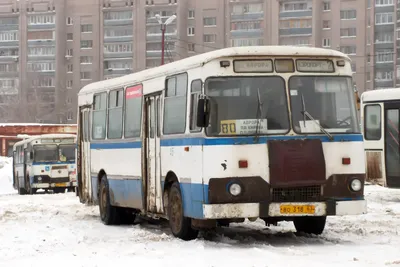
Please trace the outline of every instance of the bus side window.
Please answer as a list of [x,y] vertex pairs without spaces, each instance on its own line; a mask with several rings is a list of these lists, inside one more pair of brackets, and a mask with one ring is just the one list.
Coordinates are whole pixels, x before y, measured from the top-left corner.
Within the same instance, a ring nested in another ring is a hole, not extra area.
[[122,138],[122,126],[123,120],[122,116],[123,112],[123,91],[122,89],[120,90],[116,90],[110,91],[109,95],[108,110],[108,132],[107,130],[108,135],[108,139],[118,139]]
[[364,135],[365,139],[371,141],[376,140],[380,140],[381,138],[381,107],[382,106],[374,104],[376,105],[366,105],[364,108]]
[[166,85],[164,101],[163,131],[164,135],[169,134],[180,134],[185,133],[186,121],[186,109],[187,95],[188,77],[186,73],[184,73],[169,77],[166,81]]
[[101,139],[105,139],[106,135],[106,99],[107,93],[101,93],[99,94],[94,96],[93,109],[92,134],[92,138],[97,140]]
[[193,80],[191,84],[190,104],[190,131],[193,132],[197,132],[201,131],[201,128],[196,126],[197,112],[197,106],[199,97],[202,91],[202,81],[199,79],[195,80]]

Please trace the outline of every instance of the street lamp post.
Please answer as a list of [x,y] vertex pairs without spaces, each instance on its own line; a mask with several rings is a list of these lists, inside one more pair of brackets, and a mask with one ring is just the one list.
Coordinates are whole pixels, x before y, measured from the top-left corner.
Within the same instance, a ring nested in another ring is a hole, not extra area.
[[162,37],[162,42],[161,47],[162,45],[161,65],[164,65],[165,46],[165,36],[166,26],[173,22],[176,18],[176,15],[173,15],[171,16],[163,23],[160,15],[158,14],[155,16],[157,20],[161,27]]

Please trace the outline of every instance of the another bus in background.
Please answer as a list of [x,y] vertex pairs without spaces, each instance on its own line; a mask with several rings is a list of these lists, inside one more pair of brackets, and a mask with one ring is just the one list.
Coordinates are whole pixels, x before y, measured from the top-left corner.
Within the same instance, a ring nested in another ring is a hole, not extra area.
[[368,181],[389,187],[400,188],[400,147],[399,142],[400,136],[399,132],[400,108],[400,88],[390,88],[388,89],[381,89],[364,92],[361,96],[361,120],[363,123],[364,145],[366,157],[367,170],[366,175]]
[[46,134],[30,137],[16,143],[13,148],[13,185],[20,195],[27,194],[35,194],[38,189],[43,189],[47,192],[50,188],[55,193],[64,193],[66,189],[69,191],[74,191],[77,184],[76,179],[76,166],[75,161],[76,139],[76,135],[70,134]]

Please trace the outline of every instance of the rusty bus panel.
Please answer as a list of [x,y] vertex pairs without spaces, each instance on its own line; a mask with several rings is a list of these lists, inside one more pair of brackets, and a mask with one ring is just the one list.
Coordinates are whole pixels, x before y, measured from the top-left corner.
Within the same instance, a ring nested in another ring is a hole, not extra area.
[[367,175],[366,180],[371,183],[378,184],[383,186],[385,184],[383,176],[382,163],[382,156],[383,152],[381,151],[366,151],[367,169]]
[[20,135],[30,135],[53,134],[77,134],[77,124],[43,124],[25,123],[27,124],[20,123],[16,124],[10,123],[6,123],[4,124],[0,124],[0,138],[1,156],[12,156],[12,147],[14,144],[22,139],[17,136]]

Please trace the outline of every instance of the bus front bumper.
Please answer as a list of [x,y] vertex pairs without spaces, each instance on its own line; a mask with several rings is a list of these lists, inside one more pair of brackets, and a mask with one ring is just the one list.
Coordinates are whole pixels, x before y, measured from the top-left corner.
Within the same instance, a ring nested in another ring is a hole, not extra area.
[[64,182],[62,183],[35,183],[31,185],[32,188],[41,189],[61,188],[75,187],[77,186],[77,182]]
[[314,202],[268,203],[240,203],[218,204],[203,204],[203,213],[204,219],[225,219],[236,218],[281,217],[317,216],[335,216],[356,215],[367,214],[367,200],[350,200],[348,201],[338,201]]

